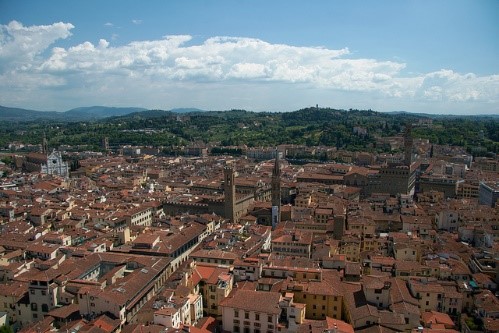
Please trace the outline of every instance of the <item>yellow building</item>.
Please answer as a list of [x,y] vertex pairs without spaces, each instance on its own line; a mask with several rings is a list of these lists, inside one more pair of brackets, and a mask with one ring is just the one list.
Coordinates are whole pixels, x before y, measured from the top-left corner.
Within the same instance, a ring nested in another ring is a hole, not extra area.
[[326,275],[319,281],[297,281],[290,279],[285,280],[281,288],[281,293],[292,293],[294,296],[294,301],[298,303],[302,303],[306,305],[305,319],[323,320],[327,317],[341,319],[343,298],[342,293],[334,286],[339,284],[339,279],[336,280],[333,276]]
[[199,286],[199,291],[203,298],[203,307],[206,314],[219,318],[221,317],[222,311],[219,307],[220,302],[228,296],[232,290],[234,278],[232,274],[229,274],[229,268],[207,263],[197,263],[192,274],[191,283],[192,286]]
[[340,254],[344,254],[346,256],[346,260],[348,261],[355,262],[359,262],[360,260],[361,240],[359,237],[351,236],[344,236],[340,242]]
[[417,299],[419,303],[419,307],[422,312],[434,310],[435,311],[442,311],[443,299],[444,293],[445,291],[441,284],[434,282],[427,282],[426,280],[422,280],[410,279],[408,282],[408,286],[413,296]]

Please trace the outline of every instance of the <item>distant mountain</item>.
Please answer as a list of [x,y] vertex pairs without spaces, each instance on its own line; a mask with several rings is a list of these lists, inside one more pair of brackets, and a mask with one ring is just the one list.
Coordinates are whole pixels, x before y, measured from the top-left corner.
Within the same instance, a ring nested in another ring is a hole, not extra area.
[[405,111],[387,111],[385,112],[381,112],[383,113],[393,115],[405,115],[409,116],[426,117],[435,117],[440,116],[435,114],[420,113],[416,113]]
[[33,121],[42,119],[53,120],[60,120],[63,116],[63,112],[47,111],[38,111],[26,109],[0,106],[0,120],[7,121],[17,121],[15,122],[24,121]]
[[176,108],[169,110],[174,113],[184,113],[201,112],[205,112],[207,111],[196,108]]
[[132,119],[130,118],[139,119],[145,119],[156,118],[173,115],[174,114],[170,111],[160,110],[147,110],[143,111],[135,112],[119,116],[109,117],[109,118],[105,120],[111,122],[117,119]]
[[12,121],[16,122],[44,120],[61,121],[86,121],[102,119],[110,117],[121,116],[133,113],[146,111],[147,109],[143,108],[129,107],[106,107],[102,106],[82,107],[69,110],[64,112],[48,111],[39,111],[27,109],[6,107],[0,105],[0,121]]
[[113,107],[95,106],[90,107],[82,107],[76,108],[69,110],[64,113],[67,118],[73,120],[77,120],[101,119],[109,117],[119,116],[126,115],[132,113],[145,111],[148,110],[144,108],[128,107]]
[[398,116],[398,115],[411,116],[419,117],[434,118],[476,118],[474,117],[483,118],[492,118],[497,119],[499,118],[499,114],[488,114],[468,115],[446,114],[437,114],[421,113],[417,113],[405,111],[389,111],[385,112],[381,112],[383,113]]
[[[144,108],[132,107],[114,107],[96,106],[75,108],[64,112],[50,111],[41,111],[26,109],[0,106],[0,121],[16,122],[35,121],[90,121],[127,116],[128,117],[155,118],[170,114],[182,114],[189,113],[202,114],[208,116],[217,116],[225,118],[245,118],[253,116],[253,112],[241,110],[219,111],[208,111],[196,108],[175,108],[168,111],[160,110],[149,110]],[[453,118],[486,118],[499,119],[499,114],[465,115],[447,115],[437,114],[415,113],[404,111],[381,112],[381,113],[395,116],[426,117],[435,119],[442,118],[450,119]],[[329,111],[344,112],[346,110],[335,110],[331,109],[327,112],[313,108],[295,111],[297,112],[283,112],[284,118],[303,118],[300,120],[305,120],[318,117],[325,117],[326,121],[331,116]]]

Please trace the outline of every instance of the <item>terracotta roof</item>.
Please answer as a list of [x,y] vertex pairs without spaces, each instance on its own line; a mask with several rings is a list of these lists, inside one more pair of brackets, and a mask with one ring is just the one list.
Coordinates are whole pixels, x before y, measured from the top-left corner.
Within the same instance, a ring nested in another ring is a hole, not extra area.
[[279,302],[281,298],[281,294],[277,292],[269,292],[246,290],[236,290],[231,295],[223,300],[220,304],[220,306],[234,308],[249,311],[254,311],[274,315],[279,315],[281,311],[279,306]]
[[448,314],[435,311],[425,311],[421,316],[423,323],[428,327],[432,327],[433,329],[433,324],[443,324],[446,328],[451,328],[456,325],[455,324],[452,320]]
[[51,311],[47,314],[55,318],[58,318],[65,319],[77,312],[79,312],[79,308],[78,304],[72,304],[57,308],[51,310]]

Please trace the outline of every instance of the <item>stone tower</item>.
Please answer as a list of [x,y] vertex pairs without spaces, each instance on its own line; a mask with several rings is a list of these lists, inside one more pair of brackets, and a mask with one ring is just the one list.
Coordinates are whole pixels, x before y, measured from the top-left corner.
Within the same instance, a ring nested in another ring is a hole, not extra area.
[[42,153],[46,155],[50,154],[49,153],[48,148],[48,143],[45,133],[44,133],[42,141]]
[[276,153],[274,165],[272,173],[271,187],[272,203],[272,229],[274,229],[280,221],[281,215],[281,174],[279,156],[279,151],[276,149]]
[[404,165],[408,166],[410,167],[412,163],[412,153],[413,147],[412,128],[412,124],[408,123],[405,130],[404,137]]
[[102,139],[102,143],[101,141],[102,148],[103,150],[108,151],[109,149],[109,137],[105,137],[103,138]]
[[224,205],[225,217],[231,221],[229,222],[235,222],[236,215],[235,212],[236,193],[235,182],[235,169],[231,166],[225,166],[224,169],[224,193],[225,201]]

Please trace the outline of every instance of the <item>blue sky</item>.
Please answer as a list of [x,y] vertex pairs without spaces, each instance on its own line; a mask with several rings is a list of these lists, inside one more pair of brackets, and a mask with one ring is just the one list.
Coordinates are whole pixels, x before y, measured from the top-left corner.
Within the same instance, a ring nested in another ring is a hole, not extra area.
[[384,111],[401,110],[432,113],[477,114],[499,114],[499,1],[402,1],[260,1],[162,1],[92,0],[10,1],[0,0],[0,105],[61,111],[80,106],[101,105],[169,109],[179,107],[194,107],[210,110],[240,108],[257,111],[290,111],[317,104],[327,107],[369,109]]

